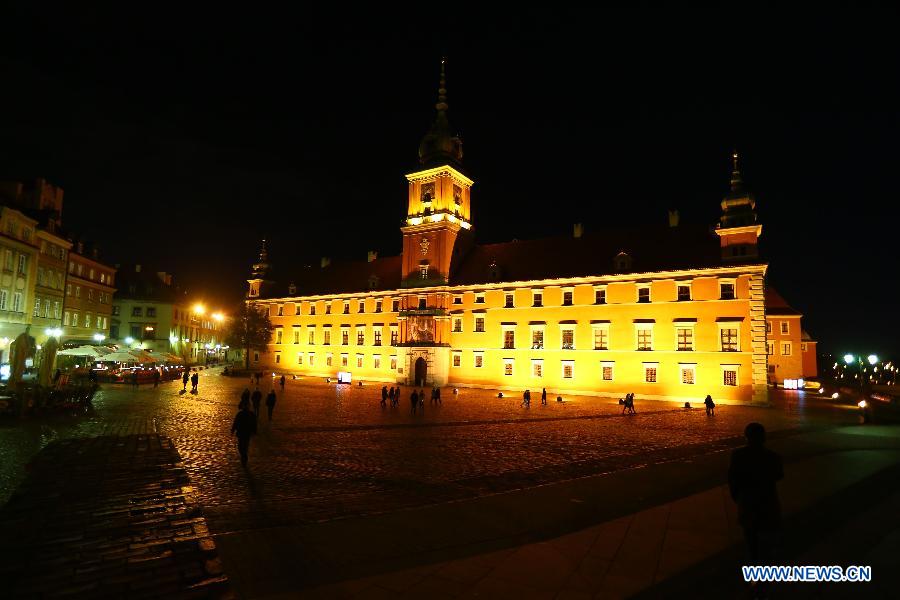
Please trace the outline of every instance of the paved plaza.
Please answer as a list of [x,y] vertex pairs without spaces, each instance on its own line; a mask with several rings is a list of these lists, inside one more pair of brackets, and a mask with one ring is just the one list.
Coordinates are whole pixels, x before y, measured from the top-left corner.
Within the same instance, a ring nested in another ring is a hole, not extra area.
[[[719,406],[715,417],[707,417],[699,399],[689,411],[676,403],[637,401],[637,415],[623,416],[615,398],[573,396],[558,404],[551,389],[546,407],[535,401],[526,409],[517,394],[499,398],[493,390],[443,389],[442,402],[411,414],[408,387],[398,408],[380,406],[381,384],[337,385],[318,379],[288,380],[284,392],[275,384],[278,400],[272,422],[263,415],[251,447],[249,467],[242,468],[230,429],[241,391],[255,386],[247,379],[222,376],[218,369],[202,370],[199,395],[182,394],[180,381],[138,388],[106,385],[96,396],[91,414],[4,424],[0,429],[0,500],[4,501],[25,475],[28,461],[50,442],[72,438],[150,434],[168,436],[177,449],[211,533],[216,536],[228,576],[248,598],[279,593],[287,586],[311,587],[390,571],[410,565],[409,549],[444,548],[431,558],[423,551],[416,560],[435,564],[473,554],[481,555],[578,531],[718,486],[722,480],[729,450],[743,444],[742,431],[748,421],[763,422],[775,443],[858,422],[856,412],[807,395],[786,393],[776,397],[772,407]],[[282,573],[265,573],[265,560],[254,560],[270,544],[274,553],[289,548],[306,567],[299,571],[272,558],[267,562],[292,571],[288,582]],[[404,561],[373,564],[371,558],[402,555]],[[579,482],[608,481],[610,486],[598,491]],[[506,524],[493,516],[478,523],[477,513],[508,516]],[[265,395],[276,381],[266,377],[260,387]],[[721,544],[733,542],[733,531],[725,529]],[[484,545],[484,539],[502,539],[503,543]],[[435,531],[421,535],[423,523]],[[722,491],[704,493],[701,502]],[[254,548],[249,558],[240,554]]]

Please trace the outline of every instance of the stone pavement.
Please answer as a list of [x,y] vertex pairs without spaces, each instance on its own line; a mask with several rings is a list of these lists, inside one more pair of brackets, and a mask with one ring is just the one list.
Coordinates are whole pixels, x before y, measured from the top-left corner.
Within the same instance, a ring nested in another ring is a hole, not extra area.
[[[518,598],[625,598],[642,592],[648,597],[733,597],[743,590],[736,582],[743,546],[733,506],[725,486],[718,485],[682,496],[681,491],[705,482],[702,473],[717,472],[720,481],[728,464],[727,452],[686,463],[677,462],[449,505],[416,509],[382,517],[217,536],[223,558],[239,592],[246,597],[373,598],[448,598],[463,597]],[[783,438],[769,444],[786,457],[786,477],[779,490],[787,519],[815,510],[830,498],[900,463],[900,440],[893,428],[852,427]],[[694,583],[717,570],[726,593],[711,588],[707,595],[694,593]],[[704,566],[680,587],[666,588],[665,582],[696,565]],[[835,522],[812,521],[816,528],[829,531]],[[676,489],[671,500],[659,502],[669,485]],[[316,581],[335,581],[297,592],[303,587]],[[250,570],[243,567],[249,561],[264,566]],[[866,564],[860,556],[849,564]],[[593,519],[600,524],[580,527]]]
[[4,598],[103,597],[154,598],[220,598],[232,596],[213,540],[177,452],[169,439],[158,435],[132,435],[63,440],[51,443],[31,462],[31,473],[0,512],[0,575]]

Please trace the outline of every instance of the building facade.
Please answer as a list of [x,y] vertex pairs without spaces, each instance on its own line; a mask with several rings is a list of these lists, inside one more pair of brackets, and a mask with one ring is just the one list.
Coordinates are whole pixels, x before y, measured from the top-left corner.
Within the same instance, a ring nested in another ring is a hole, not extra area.
[[99,340],[108,338],[115,287],[115,268],[99,261],[99,252],[95,249],[86,252],[83,243],[78,243],[68,254],[67,275],[63,313],[63,334],[61,340],[65,342],[82,343],[94,343]]
[[[36,229],[38,222],[17,209],[2,205],[0,209],[0,353],[0,362],[8,362],[10,342],[32,325],[32,307],[35,302],[35,287],[39,250]],[[40,342],[40,331],[30,331],[32,335]]]
[[304,375],[333,376],[344,370],[354,378],[412,385],[450,385],[517,390],[547,388],[550,393],[622,396],[630,391],[640,398],[698,401],[708,394],[727,402],[766,402],[768,378],[765,293],[766,264],[759,256],[757,243],[763,229],[756,219],[755,200],[745,189],[735,156],[730,189],[720,204],[723,213],[716,227],[683,225],[673,213],[667,226],[588,233],[578,224],[570,236],[478,246],[472,236],[471,189],[475,182],[464,172],[461,140],[450,133],[442,68],[436,119],[419,146],[420,169],[407,175],[408,193],[402,255],[356,262],[322,261],[320,268],[304,268],[276,282],[264,247],[248,281],[247,301],[269,314],[275,329],[268,351],[250,355],[257,366]]
[[111,342],[128,347],[138,347],[157,352],[166,352],[179,356],[188,364],[204,363],[214,356],[222,356],[222,332],[223,318],[220,313],[212,312],[204,306],[190,302],[184,291],[177,287],[171,274],[143,269],[143,265],[134,265],[119,271],[119,290],[113,302],[110,335]]
[[54,221],[49,221],[46,228],[38,229],[36,233],[39,249],[32,319],[36,330],[42,333],[49,328],[61,328],[64,308],[68,258],[73,243],[55,233]]

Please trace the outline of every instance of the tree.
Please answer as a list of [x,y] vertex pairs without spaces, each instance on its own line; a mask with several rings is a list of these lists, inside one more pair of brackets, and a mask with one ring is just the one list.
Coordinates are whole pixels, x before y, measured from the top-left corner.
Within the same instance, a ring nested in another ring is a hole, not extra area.
[[231,320],[225,337],[226,343],[230,346],[245,349],[245,368],[249,368],[249,359],[251,350],[260,350],[265,351],[272,338],[273,326],[266,312],[249,303],[243,303]]

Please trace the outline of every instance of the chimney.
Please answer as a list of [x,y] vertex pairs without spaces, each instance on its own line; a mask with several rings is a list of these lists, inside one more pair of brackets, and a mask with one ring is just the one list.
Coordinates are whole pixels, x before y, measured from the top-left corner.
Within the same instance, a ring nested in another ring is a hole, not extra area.
[[573,227],[573,237],[576,238],[580,238],[582,237],[584,228],[582,223],[575,223]]
[[141,271],[141,266],[140,264],[136,264],[135,267],[135,273],[140,273]]
[[669,227],[678,227],[680,218],[679,212],[676,208],[675,210],[668,210],[668,217]]
[[368,250],[367,262],[371,263],[372,262],[376,260],[378,255],[377,251],[370,250],[369,252]]
[[331,261],[329,257],[322,257],[320,263],[321,268],[325,268],[330,265]]

